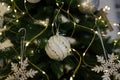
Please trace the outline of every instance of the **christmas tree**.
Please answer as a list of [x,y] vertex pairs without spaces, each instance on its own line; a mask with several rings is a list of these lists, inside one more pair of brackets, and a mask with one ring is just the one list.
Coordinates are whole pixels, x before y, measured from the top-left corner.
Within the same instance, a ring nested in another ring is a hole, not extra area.
[[98,10],[99,0],[1,0],[0,3],[0,80],[120,80],[120,70],[119,51],[116,52],[116,50],[119,50],[119,40],[114,40],[110,42],[110,37],[106,37],[106,30],[113,31],[112,27],[109,21],[106,16],[107,15],[106,11],[110,9],[107,7]]

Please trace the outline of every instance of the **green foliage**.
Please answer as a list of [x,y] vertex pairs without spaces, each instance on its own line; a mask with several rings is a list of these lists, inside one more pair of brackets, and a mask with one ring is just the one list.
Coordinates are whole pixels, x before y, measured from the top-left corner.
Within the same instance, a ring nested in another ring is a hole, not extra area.
[[[42,0],[38,3],[34,4],[27,2],[25,5],[23,0],[14,0],[14,2],[13,3],[8,0],[2,0],[12,6],[13,11],[10,13],[4,15],[5,19],[4,23],[8,28],[9,29],[4,32],[4,37],[10,39],[14,46],[7,51],[0,51],[0,59],[2,58],[7,61],[3,64],[6,68],[0,68],[0,77],[4,74],[5,75],[9,74],[10,66],[10,62],[17,61],[19,61],[18,56],[20,56],[20,45],[21,38],[24,34],[24,32],[19,33],[18,31],[21,27],[26,29],[26,41],[31,41],[29,45],[30,46],[25,47],[24,57],[28,57],[29,60],[39,68],[45,71],[48,76],[49,76],[50,80],[69,80],[77,66],[79,61],[79,57],[75,55],[76,56],[71,55],[66,58],[62,61],[56,61],[49,58],[46,54],[45,49],[44,50],[47,41],[50,37],[54,35],[54,31],[56,34],[56,32],[59,26],[59,31],[60,35],[65,35],[65,36],[74,38],[76,40],[76,44],[72,45],[72,48],[76,49],[79,53],[82,56],[84,52],[90,43],[92,39],[93,39],[93,42],[87,52],[86,56],[84,57],[84,61],[89,64],[93,66],[96,64],[96,60],[95,56],[99,54],[99,55],[103,55],[103,51],[99,37],[96,35],[94,39],[93,38],[93,37],[95,33],[90,29],[97,30],[97,27],[101,27],[99,28],[103,31],[107,30],[106,29],[106,23],[98,22],[96,22],[95,18],[97,11],[93,14],[84,14],[79,11],[77,7],[78,2],[76,1],[78,0]],[[95,73],[91,71],[91,67],[87,66],[82,59],[82,62],[76,74],[75,80],[101,80],[101,75]],[[110,38],[103,38],[106,50],[110,53],[112,52],[113,44],[114,43],[108,43],[109,39]],[[47,27],[43,25],[39,24],[34,24],[35,19],[36,20],[41,20],[45,21],[46,18],[49,19],[49,23]],[[35,78],[28,80],[47,80],[45,74],[44,76],[41,72],[35,76]],[[67,22],[63,22],[61,16],[65,16],[68,21]],[[30,64],[30,67],[32,67],[37,70],[38,70],[34,65]],[[60,3],[59,8],[55,3]],[[14,13],[14,7],[17,11],[17,13]],[[78,23],[74,20],[77,19],[80,21]],[[24,16],[20,13],[25,12]],[[17,24],[16,19],[20,20]],[[16,18],[11,16],[16,15]],[[69,14],[67,11],[69,8]],[[76,22],[76,25],[73,24]],[[61,3],[64,2],[64,4]],[[51,25],[54,24],[54,26]]]

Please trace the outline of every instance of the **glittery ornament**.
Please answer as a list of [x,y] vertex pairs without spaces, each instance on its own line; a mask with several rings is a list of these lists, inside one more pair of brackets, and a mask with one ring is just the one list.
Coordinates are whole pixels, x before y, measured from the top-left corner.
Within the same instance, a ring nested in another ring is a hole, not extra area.
[[37,3],[41,0],[27,0],[28,2],[33,3]]
[[71,45],[70,47],[70,42],[68,38],[60,35],[58,34],[56,35],[55,35],[51,37],[50,38],[48,41],[48,42],[45,47],[45,50],[47,54],[51,59],[58,60],[62,60],[68,56],[69,54],[70,56]]
[[78,0],[78,4],[79,2],[78,6],[79,10],[83,13],[88,13],[86,14],[94,13],[98,8],[99,4],[99,0]]

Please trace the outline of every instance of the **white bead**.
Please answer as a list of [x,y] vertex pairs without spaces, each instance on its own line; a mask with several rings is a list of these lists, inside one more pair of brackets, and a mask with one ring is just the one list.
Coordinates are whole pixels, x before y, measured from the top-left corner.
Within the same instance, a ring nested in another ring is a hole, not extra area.
[[45,47],[45,50],[47,54],[51,59],[58,60],[62,60],[68,56],[69,54],[70,56],[70,50],[71,48],[69,40],[65,37],[63,36],[57,35],[55,35],[51,37],[50,38],[48,41],[48,42]]

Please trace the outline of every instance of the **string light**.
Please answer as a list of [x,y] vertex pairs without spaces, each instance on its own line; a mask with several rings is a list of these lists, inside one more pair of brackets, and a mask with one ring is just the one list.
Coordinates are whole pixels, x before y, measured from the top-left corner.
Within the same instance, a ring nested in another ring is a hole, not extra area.
[[15,14],[17,11],[15,8],[14,10]]
[[17,18],[16,22],[18,23],[19,21]]
[[18,55],[18,59],[21,59],[20,55],[19,57]]
[[12,3],[14,0],[11,0]]
[[42,74],[46,74],[46,72],[44,71],[42,71]]
[[96,34],[98,34],[98,31],[95,31]]
[[119,26],[119,24],[115,23],[113,23],[113,26]]
[[83,56],[87,55],[85,54],[87,53],[83,53]]
[[26,14],[24,13],[26,12],[22,12],[22,15]]
[[7,9],[9,11],[11,7],[12,6],[8,6]]
[[70,80],[73,80],[73,77],[71,75]]
[[27,46],[25,47],[29,46],[30,42],[27,42],[25,46]]
[[2,2],[2,6],[6,5],[4,4],[6,3]]
[[119,35],[120,35],[120,32],[116,33]]
[[2,32],[0,32],[0,37],[2,34]]
[[110,7],[106,5],[103,9],[104,12],[105,10],[105,12],[110,10]]
[[25,3],[28,1],[24,0],[24,4]]

